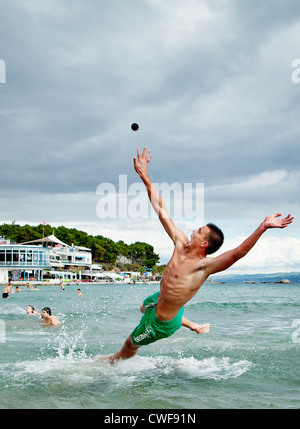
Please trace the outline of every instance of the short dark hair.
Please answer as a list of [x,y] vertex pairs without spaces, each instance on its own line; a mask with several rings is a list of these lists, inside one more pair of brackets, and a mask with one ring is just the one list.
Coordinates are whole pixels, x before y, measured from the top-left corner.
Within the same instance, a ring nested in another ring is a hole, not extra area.
[[51,316],[51,309],[49,307],[45,307],[41,310],[44,311],[49,315]]
[[224,239],[224,235],[220,228],[219,228],[215,225],[212,223],[208,223],[207,226],[210,230],[208,234],[207,235],[208,246],[206,249],[206,254],[209,255],[214,253],[222,246]]

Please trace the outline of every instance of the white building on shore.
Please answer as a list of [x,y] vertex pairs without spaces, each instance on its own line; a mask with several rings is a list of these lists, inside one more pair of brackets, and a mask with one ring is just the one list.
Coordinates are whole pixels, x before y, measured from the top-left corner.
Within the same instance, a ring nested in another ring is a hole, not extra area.
[[14,281],[27,281],[33,279],[37,281],[43,281],[43,269],[50,269],[49,254],[49,249],[41,246],[36,246],[17,244],[11,244],[9,239],[1,237],[0,242],[0,283],[6,283],[10,279]]
[[92,258],[91,249],[84,247],[67,245],[53,235],[47,237],[18,244],[11,243],[10,240],[2,237],[0,239],[0,283],[6,283],[10,279],[15,282],[30,281],[43,281],[46,276],[48,280],[56,282],[68,280],[69,281],[81,280],[81,272],[91,269],[92,263]]
[[138,272],[104,272],[101,265],[92,264],[92,256],[91,249],[82,246],[68,245],[60,240],[53,234],[52,235],[38,239],[18,244],[12,244],[9,239],[0,237],[0,284],[7,283],[10,278],[14,282],[26,282],[33,281],[37,282],[48,281],[49,283],[70,282],[86,282],[109,283],[113,282],[122,283],[131,283],[142,282],[149,279],[146,272],[143,276]]
[[92,256],[91,249],[85,247],[72,245],[71,246],[64,243],[52,234],[50,236],[27,242],[21,244],[24,245],[32,245],[36,244],[40,248],[47,248],[49,252],[49,261],[50,269],[48,272],[52,280],[63,281],[81,281],[81,273],[86,270],[91,268],[92,264]]

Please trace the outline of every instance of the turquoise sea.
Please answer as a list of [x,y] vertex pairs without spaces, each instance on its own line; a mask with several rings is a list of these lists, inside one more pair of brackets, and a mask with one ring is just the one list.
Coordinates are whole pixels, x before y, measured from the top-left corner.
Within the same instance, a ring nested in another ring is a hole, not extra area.
[[[107,354],[118,350],[140,319],[139,307],[145,297],[159,290],[159,284],[144,285],[88,284],[80,286],[83,296],[78,298],[76,285],[67,286],[64,292],[58,286],[38,286],[38,291],[28,289],[0,301],[0,405],[2,409],[209,409],[298,409],[300,405],[300,284],[222,284],[206,283],[185,308],[185,316],[199,323],[210,322],[210,333],[199,335],[183,327],[170,338],[142,348],[134,359],[110,364],[91,360],[97,354]],[[30,303],[40,312],[44,306],[49,306],[62,323],[59,327],[44,327],[40,322],[39,317],[26,315],[26,308]]]

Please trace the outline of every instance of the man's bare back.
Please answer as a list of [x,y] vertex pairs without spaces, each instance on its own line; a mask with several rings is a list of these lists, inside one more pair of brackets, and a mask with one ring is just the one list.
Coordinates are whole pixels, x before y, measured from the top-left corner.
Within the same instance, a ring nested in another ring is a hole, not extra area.
[[[284,228],[293,222],[293,218],[289,215],[282,219],[278,219],[282,213],[277,213],[267,217],[251,235],[239,246],[216,257],[206,257],[218,250],[222,244],[224,237],[222,231],[211,223],[193,231],[190,239],[180,230],[174,224],[161,197],[149,178],[147,167],[152,157],[145,147],[141,156],[138,148],[137,156],[134,160],[134,168],[145,185],[149,199],[162,225],[174,244],[174,252],[166,268],[160,283],[160,292],[153,296],[148,297],[141,308],[143,313],[147,312],[147,317],[154,319],[154,325],[145,325],[144,315],[141,321],[144,325],[140,324],[132,334],[126,340],[121,350],[113,355],[98,358],[113,361],[120,359],[127,359],[135,355],[140,345],[145,345],[163,337],[156,337],[153,326],[160,325],[159,329],[163,330],[168,324],[173,324],[175,331],[179,327],[174,325],[179,316],[182,325],[199,333],[209,332],[209,325],[197,325],[182,317],[183,307],[198,291],[201,286],[210,275],[227,269],[249,252],[264,232],[270,228]],[[133,336],[136,331],[139,335]],[[151,301],[149,305],[147,299]]]

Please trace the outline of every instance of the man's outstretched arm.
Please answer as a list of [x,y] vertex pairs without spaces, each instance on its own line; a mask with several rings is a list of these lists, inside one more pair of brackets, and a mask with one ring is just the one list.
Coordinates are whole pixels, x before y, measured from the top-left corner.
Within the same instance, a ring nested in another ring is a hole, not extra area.
[[252,248],[265,231],[270,228],[278,228],[282,229],[286,227],[291,224],[294,218],[289,215],[282,219],[278,219],[281,215],[281,213],[276,213],[265,218],[265,219],[255,231],[240,245],[236,248],[224,253],[217,257],[207,260],[207,271],[211,274],[225,270],[247,254]]
[[170,216],[163,200],[159,193],[155,188],[150,179],[148,174],[147,167],[152,157],[145,147],[141,156],[139,148],[137,151],[137,158],[134,158],[134,166],[135,170],[138,174],[142,180],[145,185],[148,195],[150,201],[152,206],[157,214],[161,223],[168,234],[175,244],[176,240],[179,238],[183,240],[188,240],[184,233],[177,228],[174,223]]

